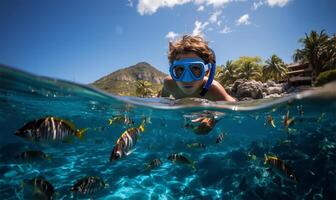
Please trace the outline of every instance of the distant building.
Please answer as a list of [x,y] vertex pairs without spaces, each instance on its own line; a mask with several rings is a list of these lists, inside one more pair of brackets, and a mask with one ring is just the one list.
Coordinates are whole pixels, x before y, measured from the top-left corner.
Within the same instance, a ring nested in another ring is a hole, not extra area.
[[310,67],[308,63],[293,63],[287,65],[288,72],[287,73],[287,80],[289,85],[293,86],[308,85],[312,85],[312,83],[314,79],[313,71],[311,67]]

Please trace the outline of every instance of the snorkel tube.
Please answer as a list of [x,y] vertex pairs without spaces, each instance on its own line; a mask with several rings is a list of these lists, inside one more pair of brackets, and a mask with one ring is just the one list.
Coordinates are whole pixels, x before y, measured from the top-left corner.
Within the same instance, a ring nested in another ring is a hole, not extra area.
[[211,48],[210,50],[212,51],[214,59],[214,62],[213,63],[209,63],[210,67],[210,73],[208,79],[206,83],[203,87],[201,93],[200,91],[200,96],[205,96],[205,95],[212,83],[213,82],[216,70],[216,57],[214,52]]

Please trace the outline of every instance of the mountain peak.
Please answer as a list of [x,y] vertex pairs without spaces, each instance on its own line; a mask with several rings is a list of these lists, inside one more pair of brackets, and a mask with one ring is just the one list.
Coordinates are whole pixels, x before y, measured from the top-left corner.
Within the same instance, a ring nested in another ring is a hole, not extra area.
[[[136,64],[113,72],[108,75],[101,78],[93,83],[92,85],[101,89],[106,90],[113,93],[119,93],[119,89],[123,84],[125,87],[127,84],[130,90],[130,85],[135,85],[134,83],[139,80],[144,80],[149,82],[158,87],[162,85],[164,79],[167,75],[154,67],[150,64],[146,62],[140,62]],[[122,88],[125,89],[127,88]]]

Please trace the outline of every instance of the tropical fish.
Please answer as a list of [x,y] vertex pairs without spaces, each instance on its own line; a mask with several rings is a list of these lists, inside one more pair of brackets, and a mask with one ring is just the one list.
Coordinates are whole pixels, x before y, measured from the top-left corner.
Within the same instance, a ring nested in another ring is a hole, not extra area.
[[195,134],[202,135],[206,135],[210,133],[210,132],[214,127],[218,121],[216,117],[215,116],[211,116],[209,117],[200,117],[191,121],[194,124],[191,124],[191,127],[185,126],[189,128],[189,127],[192,128],[192,129]]
[[193,161],[189,159],[183,155],[181,154],[173,153],[168,156],[168,160],[169,160],[175,164],[176,163],[186,164],[191,166],[195,171],[196,169],[196,161]]
[[76,129],[74,124],[66,120],[53,117],[47,117],[32,121],[31,121],[24,125],[23,127],[16,131],[15,135],[22,137],[29,140],[35,141],[48,140],[52,140],[54,141],[67,139],[72,136],[78,137],[78,138],[82,139],[84,135],[84,132],[87,131],[87,128],[83,129]]
[[150,162],[146,164],[145,163],[145,168],[146,170],[150,170],[160,166],[162,165],[162,161],[158,158],[154,159]]
[[226,134],[222,133],[218,135],[216,139],[216,142],[217,144],[222,142],[224,139],[225,135]]
[[122,134],[118,139],[113,149],[110,157],[110,161],[116,160],[127,155],[131,154],[135,149],[133,149],[133,147],[136,143],[140,136],[140,133],[144,131],[144,123],[143,123],[137,128],[135,127],[127,129],[126,131],[122,133]]
[[40,151],[30,150],[32,151],[27,151],[23,152],[16,156],[16,160],[17,159],[25,161],[32,161],[45,160],[49,160],[51,159],[48,155],[41,151]]
[[257,160],[257,158],[255,154],[251,152],[248,152],[247,154],[247,158],[249,161],[253,161],[253,162]]
[[276,127],[275,124],[273,117],[270,115],[268,115],[267,120],[268,125],[269,123],[274,129]]
[[31,199],[26,197],[28,196],[35,200],[36,199],[50,200],[54,199],[56,194],[55,191],[54,187],[46,180],[42,177],[36,177],[30,180],[25,180],[22,182],[22,186],[25,190],[25,199]]
[[76,182],[72,187],[70,190],[71,192],[78,193],[82,195],[93,195],[93,194],[102,190],[106,187],[108,186],[103,180],[101,177],[97,176],[88,176],[76,181]]
[[206,147],[206,145],[202,143],[190,143],[192,144],[187,144],[187,147],[190,148],[198,148],[205,149]]
[[294,121],[294,118],[290,118],[289,115],[289,111],[287,111],[287,112],[284,119],[284,124],[287,129]]
[[292,140],[284,139],[286,140],[279,140],[279,144],[282,145],[291,145],[293,143]]
[[108,119],[108,124],[111,125],[115,123],[119,124],[123,124],[129,126],[134,125],[134,121],[125,114],[126,115],[118,115],[114,116],[110,119]]
[[323,121],[324,121],[326,114],[324,111],[323,113],[320,113],[322,114],[318,117],[317,122],[320,123]]
[[283,161],[277,157],[275,156],[269,156],[265,154],[265,158],[264,163],[265,165],[269,166],[271,171],[275,172],[275,174],[279,176],[281,179],[282,180],[284,179],[292,182],[297,183],[298,181],[297,177],[294,174],[293,170]]
[[302,105],[301,105],[297,106],[297,108],[298,112],[301,117],[304,115],[304,110]]

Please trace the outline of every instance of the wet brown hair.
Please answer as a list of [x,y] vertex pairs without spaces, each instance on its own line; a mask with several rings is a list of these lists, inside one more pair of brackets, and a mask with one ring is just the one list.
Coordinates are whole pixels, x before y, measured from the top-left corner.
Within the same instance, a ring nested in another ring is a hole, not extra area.
[[174,60],[176,60],[179,54],[190,53],[190,52],[194,53],[199,57],[204,60],[205,63],[214,63],[215,59],[214,54],[207,44],[209,43],[202,38],[203,37],[197,36],[185,35],[180,39],[178,40],[173,42],[169,42],[169,49],[168,56],[169,64],[172,64]]

